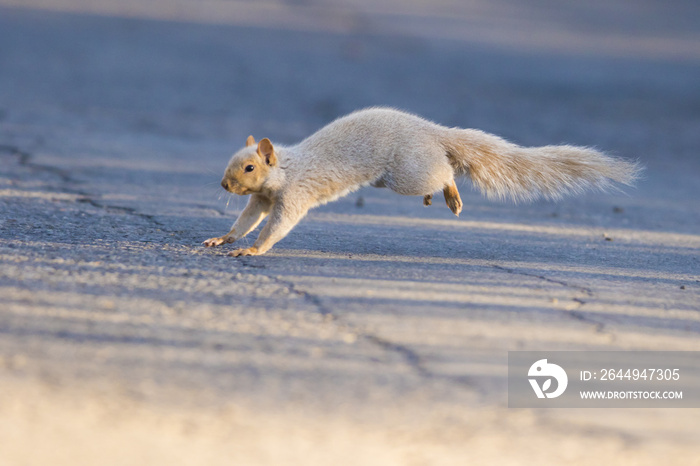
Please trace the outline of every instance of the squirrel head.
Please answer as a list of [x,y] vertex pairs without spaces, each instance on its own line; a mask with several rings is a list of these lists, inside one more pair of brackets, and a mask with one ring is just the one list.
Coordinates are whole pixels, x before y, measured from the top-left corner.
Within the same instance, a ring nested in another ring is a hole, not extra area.
[[224,189],[235,194],[244,195],[262,192],[265,182],[268,178],[272,169],[277,165],[277,159],[274,148],[271,142],[268,138],[264,138],[256,145],[255,140],[251,134],[246,141],[246,147],[238,151],[231,159],[227,167],[223,178],[221,184]]

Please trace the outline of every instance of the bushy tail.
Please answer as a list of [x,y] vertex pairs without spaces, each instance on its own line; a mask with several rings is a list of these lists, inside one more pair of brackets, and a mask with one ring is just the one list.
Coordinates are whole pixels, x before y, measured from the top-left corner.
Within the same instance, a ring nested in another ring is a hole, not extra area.
[[548,146],[529,148],[521,147],[496,136],[476,130],[466,129],[449,129],[443,141],[447,153],[456,173],[469,176],[476,187],[489,198],[510,199],[516,201],[530,201],[539,198],[557,199],[567,194],[579,193],[587,189],[604,190],[613,186],[612,181],[632,185],[642,169],[638,164],[605,155],[593,149],[573,146]]

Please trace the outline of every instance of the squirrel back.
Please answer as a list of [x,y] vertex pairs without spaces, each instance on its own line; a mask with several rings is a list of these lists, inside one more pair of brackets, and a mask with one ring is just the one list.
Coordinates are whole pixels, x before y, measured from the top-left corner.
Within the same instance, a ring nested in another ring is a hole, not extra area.
[[604,190],[611,187],[614,181],[631,186],[641,170],[636,163],[609,156],[590,148],[566,145],[525,148],[509,142],[497,136],[473,129],[447,128],[412,114],[389,108],[367,108],[337,119],[300,143],[298,148],[311,172],[315,166],[321,176],[332,169],[340,179],[370,181],[376,186],[386,186],[403,195],[427,195],[442,189],[455,175],[467,176],[478,189],[489,198],[529,201],[539,198],[557,199],[566,194],[576,194],[588,188]]

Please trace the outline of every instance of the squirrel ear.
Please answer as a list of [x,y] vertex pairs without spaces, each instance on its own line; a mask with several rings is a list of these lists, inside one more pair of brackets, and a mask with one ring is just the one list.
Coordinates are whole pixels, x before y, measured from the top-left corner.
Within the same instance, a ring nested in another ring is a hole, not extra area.
[[247,137],[246,143],[246,147],[248,147],[254,145],[256,142],[253,136],[251,135]]
[[260,156],[265,160],[268,165],[272,166],[276,165],[277,161],[273,146],[271,142],[268,138],[264,138],[259,142],[257,151]]

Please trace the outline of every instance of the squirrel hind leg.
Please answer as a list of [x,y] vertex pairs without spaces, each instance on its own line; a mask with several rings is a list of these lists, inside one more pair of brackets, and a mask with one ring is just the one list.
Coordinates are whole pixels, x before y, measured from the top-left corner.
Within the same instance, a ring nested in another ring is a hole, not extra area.
[[424,196],[423,200],[423,204],[424,206],[428,206],[432,205],[432,199],[433,195],[432,194],[428,194]]
[[452,180],[444,186],[443,192],[445,199],[447,205],[453,213],[458,217],[463,207],[463,204],[456,186],[454,180]]

